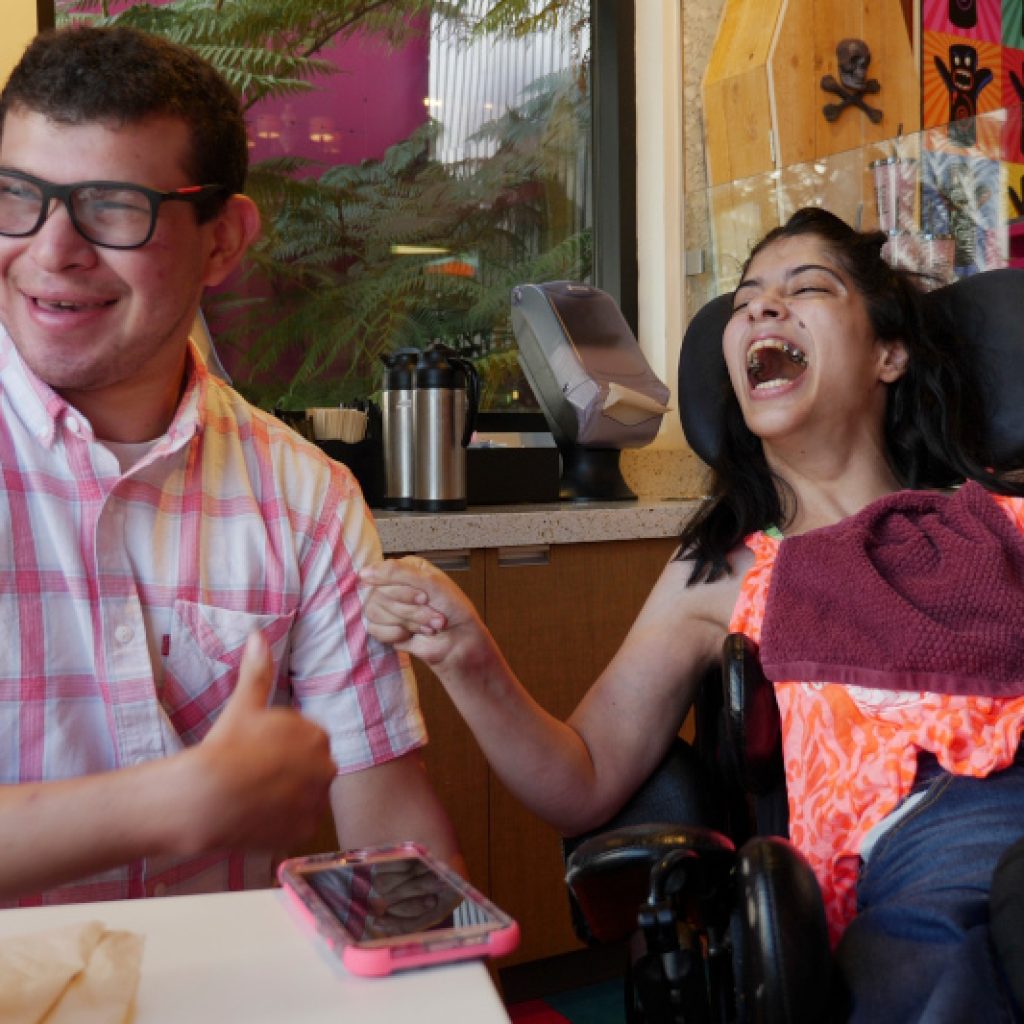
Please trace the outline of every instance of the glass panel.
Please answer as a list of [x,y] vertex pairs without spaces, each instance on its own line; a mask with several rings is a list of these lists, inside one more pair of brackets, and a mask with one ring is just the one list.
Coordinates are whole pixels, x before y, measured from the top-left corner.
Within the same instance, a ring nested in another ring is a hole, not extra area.
[[[238,3],[214,19],[201,0],[157,0],[157,7],[135,2],[104,4],[102,12],[195,46],[217,63],[243,95],[249,126],[252,165],[248,190],[263,212],[264,232],[242,276],[210,297],[205,310],[223,360],[238,389],[266,408],[299,409],[367,398],[380,387],[382,354],[439,340],[475,358],[483,376],[485,408],[537,408],[519,369],[509,319],[509,293],[517,282],[590,278],[592,264],[590,168],[590,0],[410,0],[384,5],[368,0],[334,0],[331,5]],[[98,4],[67,0],[63,14],[100,13]]]
[[763,235],[803,206],[822,206],[861,229],[880,229],[888,234],[887,252],[889,260],[929,275],[932,285],[1000,266],[1024,264],[1024,176],[1020,167],[1000,160],[1008,132],[1020,132],[1021,111],[1016,106],[977,116],[970,127],[972,143],[965,145],[964,123],[957,122],[734,182],[689,193],[686,198],[687,247],[704,249],[704,272],[687,278],[687,308],[695,312],[707,299],[734,288],[749,250]]
[[[323,52],[343,73],[318,79],[312,93],[258,103],[253,144],[255,196],[273,213],[269,232],[246,292],[269,284],[274,303],[259,302],[215,329],[233,350],[226,355],[236,383],[263,406],[302,408],[367,397],[379,387],[381,355],[439,340],[476,359],[484,381],[483,408],[532,408],[536,403],[521,377],[509,321],[509,291],[520,281],[588,278],[590,269],[588,5],[565,1],[537,20],[529,3],[500,31],[490,31],[493,3],[471,0],[455,16],[432,13],[402,20],[390,42],[379,32],[354,32]],[[312,161],[293,172],[302,187],[281,190],[279,158],[287,155]],[[266,146],[260,126],[265,124],[273,145]]]

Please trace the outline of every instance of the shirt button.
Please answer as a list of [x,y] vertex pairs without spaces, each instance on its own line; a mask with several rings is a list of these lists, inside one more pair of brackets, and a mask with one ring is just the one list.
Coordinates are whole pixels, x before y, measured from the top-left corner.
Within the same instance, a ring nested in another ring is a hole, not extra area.
[[122,645],[128,644],[132,639],[134,635],[133,629],[127,625],[123,624],[115,628],[114,637],[117,642]]

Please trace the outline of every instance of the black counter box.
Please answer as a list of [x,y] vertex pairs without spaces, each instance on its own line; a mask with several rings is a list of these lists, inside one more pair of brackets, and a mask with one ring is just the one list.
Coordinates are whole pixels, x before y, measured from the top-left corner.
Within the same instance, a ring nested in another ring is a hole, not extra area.
[[560,456],[556,447],[470,447],[467,451],[467,501],[469,505],[536,503],[558,502],[559,495]]

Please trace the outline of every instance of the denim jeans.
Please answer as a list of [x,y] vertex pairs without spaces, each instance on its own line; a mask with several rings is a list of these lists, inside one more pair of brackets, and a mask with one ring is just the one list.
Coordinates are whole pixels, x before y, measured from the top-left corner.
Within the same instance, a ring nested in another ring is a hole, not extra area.
[[879,839],[861,870],[857,891],[858,913],[838,945],[836,958],[853,1006],[847,1019],[858,1024],[1009,1024],[1024,1020],[1012,1002],[1001,968],[992,948],[988,926],[988,898],[992,874],[1001,853],[1024,833],[1024,759],[1019,751],[1015,765],[981,780],[942,773],[927,786],[923,799]]

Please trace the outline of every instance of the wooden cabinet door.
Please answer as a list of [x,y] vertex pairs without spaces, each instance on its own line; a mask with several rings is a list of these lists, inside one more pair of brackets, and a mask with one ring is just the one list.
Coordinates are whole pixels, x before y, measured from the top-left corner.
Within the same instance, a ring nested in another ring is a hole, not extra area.
[[[429,738],[424,754],[428,773],[454,824],[472,883],[486,894],[490,886],[488,853],[489,833],[489,802],[488,765],[473,736],[432,671],[415,658],[413,664]],[[428,552],[422,554],[445,570],[483,615],[485,594],[485,551],[479,550],[471,552],[433,554]]]
[[[550,546],[543,565],[518,558],[519,549],[486,550],[486,620],[519,679],[542,705],[557,717],[566,718],[618,648],[677,543],[673,538]],[[490,794],[490,897],[519,921],[523,935],[519,951],[502,965],[554,955],[580,946],[571,929],[559,834],[524,809],[492,775]]]

